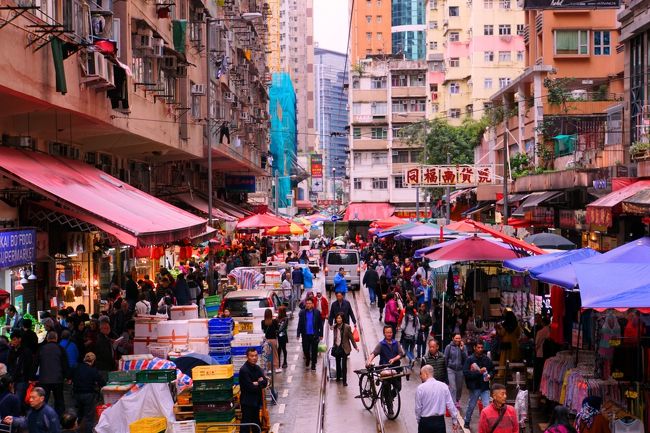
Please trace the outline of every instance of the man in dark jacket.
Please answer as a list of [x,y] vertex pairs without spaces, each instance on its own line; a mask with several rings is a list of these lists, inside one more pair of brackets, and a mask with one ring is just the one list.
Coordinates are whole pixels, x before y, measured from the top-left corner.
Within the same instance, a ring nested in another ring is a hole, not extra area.
[[113,371],[115,368],[115,355],[113,345],[114,334],[111,333],[110,323],[106,320],[100,320],[99,333],[95,345],[94,350],[97,360],[95,365],[101,376],[105,380],[107,379],[109,371]]
[[22,343],[23,335],[23,331],[14,331],[11,335],[11,339],[10,343],[11,347],[7,363],[7,370],[13,379],[14,383],[14,389],[15,393],[21,402],[25,400],[28,381],[33,380],[34,372],[34,360],[32,351]]
[[36,334],[32,329],[32,323],[31,319],[23,319],[22,322],[23,329],[22,334],[22,346],[30,350],[33,355],[35,355],[38,349],[38,338]]
[[345,299],[343,293],[337,291],[336,296],[336,300],[330,306],[330,311],[328,319],[329,326],[333,326],[334,319],[338,313],[344,313],[344,323],[349,325],[351,319],[355,326],[357,322],[352,308],[350,302]]
[[484,353],[483,343],[479,340],[474,347],[474,354],[468,357],[465,362],[463,372],[465,377],[466,385],[469,391],[469,398],[464,420],[465,422],[464,426],[467,430],[469,427],[473,411],[480,397],[485,408],[490,404],[490,380],[494,371],[494,366],[492,362]]
[[49,331],[46,337],[46,342],[40,349],[38,354],[39,384],[45,391],[45,397],[48,402],[51,393],[54,393],[55,411],[61,416],[65,410],[65,405],[63,391],[63,383],[68,378],[69,366],[66,351],[57,343],[58,337],[55,331]]
[[306,368],[311,364],[311,369],[316,370],[317,357],[318,353],[318,344],[322,337],[322,320],[320,312],[314,308],[314,303],[312,298],[308,298],[305,302],[305,309],[300,311],[297,332],[297,339],[302,338],[302,345]]
[[129,311],[134,311],[135,307],[139,297],[138,285],[137,284],[130,273],[127,273],[126,277],[125,292],[126,300],[129,306]]
[[[248,348],[246,354],[247,360],[242,366],[239,371],[239,383],[241,392],[240,397],[240,402],[242,415],[241,422],[243,424],[249,423],[261,426],[259,414],[260,408],[262,407],[263,391],[268,385],[268,381],[264,374],[263,370],[257,365],[258,361],[258,355],[257,350],[253,348]],[[239,433],[248,433],[256,431],[256,429],[246,426],[242,426]]]
[[31,408],[26,417],[18,417],[8,416],[3,419],[2,422],[10,425],[18,431],[26,430],[30,433],[60,433],[61,431],[59,416],[46,402],[46,393],[44,389],[40,387],[35,387],[31,392],[29,398],[29,404]]
[[79,433],[90,433],[95,423],[95,407],[97,403],[98,390],[106,383],[97,370],[93,365],[97,359],[94,353],[89,352],[84,357],[83,362],[78,365],[73,374],[73,392],[77,409],[77,413],[80,424]]
[[374,267],[369,267],[366,271],[362,282],[367,288],[369,293],[369,297],[371,305],[374,305],[376,302],[376,296],[379,286],[379,275]]
[[183,273],[180,273],[177,278],[176,284],[174,288],[173,287],[173,292],[177,302],[177,305],[181,306],[190,305],[190,298],[189,287]]
[[422,359],[421,361],[421,365],[429,365],[433,367],[433,377],[437,380],[448,384],[448,379],[447,368],[444,356],[439,350],[439,344],[434,338],[428,341],[428,351]]

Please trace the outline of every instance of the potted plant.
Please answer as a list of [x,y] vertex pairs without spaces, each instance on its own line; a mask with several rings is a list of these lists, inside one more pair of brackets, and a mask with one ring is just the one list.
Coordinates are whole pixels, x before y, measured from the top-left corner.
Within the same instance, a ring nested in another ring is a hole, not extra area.
[[631,145],[630,150],[630,155],[636,160],[644,160],[650,158],[650,142],[640,141],[636,141]]

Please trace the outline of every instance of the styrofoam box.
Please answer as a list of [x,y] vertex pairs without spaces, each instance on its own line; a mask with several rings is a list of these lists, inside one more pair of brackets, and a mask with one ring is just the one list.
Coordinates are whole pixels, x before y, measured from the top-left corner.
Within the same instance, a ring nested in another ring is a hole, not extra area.
[[192,319],[188,321],[188,339],[201,338],[207,338],[209,334],[208,327],[208,323],[209,319]]
[[281,273],[278,271],[269,271],[265,273],[265,283],[270,284],[281,283]]
[[158,334],[157,329],[158,325],[163,319],[152,316],[148,316],[145,318],[136,318],[135,323],[135,328],[134,330],[136,338],[144,338],[148,337],[151,338],[156,339]]
[[170,316],[171,320],[181,320],[198,319],[198,309],[197,305],[193,304],[188,306],[172,306],[171,309]]
[[198,353],[203,354],[209,354],[209,344],[207,336],[206,338],[190,338],[188,341],[188,347],[189,351]]
[[170,344],[175,347],[187,345],[189,326],[187,320],[171,320],[167,321],[161,322],[158,325],[158,343],[166,344]]
[[134,337],[134,354],[137,355],[149,354],[148,345],[156,342],[156,338],[146,337]]

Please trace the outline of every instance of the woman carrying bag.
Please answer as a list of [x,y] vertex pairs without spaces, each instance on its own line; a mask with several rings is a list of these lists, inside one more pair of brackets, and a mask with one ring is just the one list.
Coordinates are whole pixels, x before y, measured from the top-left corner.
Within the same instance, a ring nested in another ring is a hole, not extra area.
[[333,344],[331,352],[336,361],[336,382],[343,380],[343,385],[347,387],[347,359],[351,351],[351,346],[358,352],[359,350],[353,336],[353,332],[351,326],[344,323],[344,313],[338,313],[335,317],[335,324],[333,330]]

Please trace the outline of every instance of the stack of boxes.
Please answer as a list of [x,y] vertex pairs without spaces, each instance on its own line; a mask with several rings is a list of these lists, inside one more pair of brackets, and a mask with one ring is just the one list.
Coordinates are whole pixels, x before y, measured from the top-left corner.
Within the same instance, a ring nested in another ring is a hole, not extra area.
[[235,424],[235,401],[233,364],[221,365],[200,366],[192,369],[193,384],[192,399],[193,412],[196,423],[196,432],[215,431],[234,432],[235,427],[222,426],[225,429],[214,430],[221,424]]
[[263,364],[262,347],[264,334],[256,334],[238,333],[231,342],[232,361],[234,366],[235,376],[235,383],[238,383],[239,371],[247,359],[246,353],[249,348],[255,348],[259,354],[258,361],[259,366]]
[[208,296],[204,298],[206,314],[206,317],[214,317],[219,314],[220,305],[222,300],[220,295],[214,295],[212,296]]
[[209,353],[214,360],[220,365],[230,364],[232,362],[231,355],[231,342],[233,338],[233,318],[214,318],[209,320],[208,325],[208,331]]

